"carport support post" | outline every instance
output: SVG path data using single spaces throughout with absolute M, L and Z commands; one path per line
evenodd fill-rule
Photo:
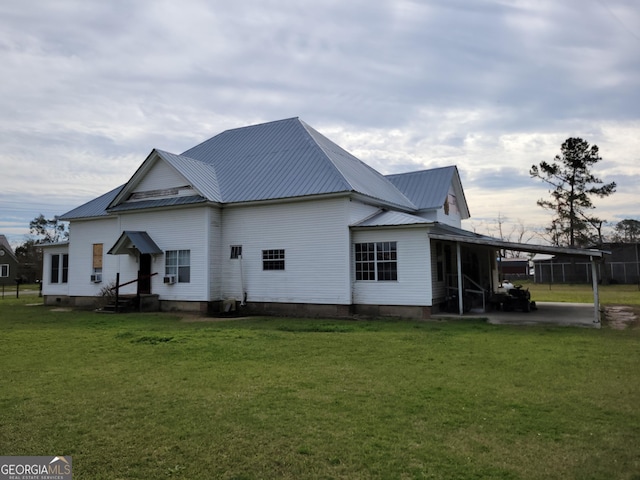
M 590 258 L 591 262 L 592 272 L 592 280 L 594 299 L 594 323 L 600 323 L 599 293 L 598 287 L 597 268 L 595 259 L 592 255 Z
M 461 250 L 461 246 L 460 242 L 456 242 L 457 266 L 458 290 L 459 315 L 463 315 L 464 311 L 463 307 L 463 288 L 462 267 Z

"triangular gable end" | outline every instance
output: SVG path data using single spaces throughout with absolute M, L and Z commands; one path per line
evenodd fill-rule
M 419 211 L 432 211 L 441 209 L 455 201 L 461 219 L 469 219 L 469 211 L 457 167 L 453 166 L 444 167 L 390 175 L 386 176 L 396 187 L 414 203 Z M 452 194 L 456 199 L 449 198 Z
M 137 202 L 178 197 L 199 197 L 203 200 L 219 201 L 219 191 L 214 173 L 209 166 L 203 165 L 196 161 L 154 149 L 107 207 L 108 210 L 126 203 L 133 205 Z M 197 183 L 201 183 L 200 188 L 195 187 Z
M 459 174 L 457 167 L 454 166 L 454 173 L 452 177 L 451 186 L 450 188 L 453 189 L 454 193 L 456 197 L 457 205 L 460 215 L 463 220 L 470 218 L 470 213 L 467 201 L 464 192 Z

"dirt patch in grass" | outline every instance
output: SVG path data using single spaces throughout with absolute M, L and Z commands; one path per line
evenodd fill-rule
M 616 305 L 614 306 L 608 306 L 604 307 L 605 318 L 608 325 L 612 328 L 618 330 L 622 330 L 631 327 L 638 327 L 638 315 L 640 308 L 635 308 L 631 306 Z

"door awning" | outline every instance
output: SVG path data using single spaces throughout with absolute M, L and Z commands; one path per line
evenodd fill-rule
M 137 253 L 142 254 L 150 254 L 152 255 L 164 253 L 151 238 L 146 231 L 124 231 L 114 245 L 108 252 L 108 254 L 116 255 L 129 254 L 133 254 Z

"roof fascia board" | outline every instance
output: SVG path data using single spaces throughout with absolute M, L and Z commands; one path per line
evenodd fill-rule
M 429 237 L 433 239 L 447 241 L 487 246 L 509 250 L 520 251 L 535 253 L 545 253 L 560 254 L 574 256 L 585 256 L 602 258 L 606 252 L 600 250 L 586 249 L 579 249 L 563 247 L 558 247 L 539 245 L 534 245 L 511 242 L 506 242 L 495 239 L 466 237 L 463 236 L 429 233 Z
M 116 214 L 115 213 L 105 212 L 108 214 L 97 216 L 87 217 L 73 218 L 65 221 L 76 223 L 81 222 L 87 221 L 106 220 L 112 220 L 116 218 Z
M 348 227 L 353 231 L 364 230 L 370 230 L 374 229 L 379 230 L 384 230 L 407 229 L 427 229 L 433 226 L 433 223 L 425 223 L 423 224 L 418 223 L 414 224 L 387 225 L 373 225 L 365 226 L 357 225 Z
M 361 202 L 367 204 L 384 209 L 391 209 L 403 212 L 404 213 L 415 213 L 419 211 L 414 208 L 410 208 L 381 200 L 371 196 L 356 192 L 350 192 L 352 198 Z
M 459 206 L 461 200 L 464 207 L 464 209 L 461 213 L 461 218 L 466 219 L 470 218 L 470 213 L 468 204 L 466 198 L 457 166 L 454 166 L 454 176 L 452 180 L 453 184 L 453 187 L 456 192 L 458 203 Z

